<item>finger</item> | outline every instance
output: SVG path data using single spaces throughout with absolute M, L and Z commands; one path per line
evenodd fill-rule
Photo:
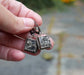
M 8 47 L 1 45 L 0 46 L 0 59 L 11 61 L 22 61 L 20 60 L 24 59 L 25 56 L 24 53 L 16 49 Z
M 39 15 L 35 12 L 30 9 L 29 9 L 20 2 L 16 1 L 10 0 L 7 1 L 3 0 L 4 1 L 0 3 L 3 5 L 10 11 L 15 15 L 19 17 L 24 17 L 31 18 L 35 21 L 40 25 L 42 24 L 42 19 L 40 15 Z
M 25 40 L 20 39 L 11 35 L 6 33 L 0 32 L 0 44 L 4 45 L 5 46 L 17 49 L 22 51 L 28 54 L 34 55 L 38 55 L 40 52 L 40 51 L 39 49 L 37 53 L 33 53 L 24 51 L 25 41 Z
M 18 50 L 23 50 L 24 48 L 25 40 L 23 40 L 13 36 L 13 35 L 7 33 L 1 32 L 0 33 L 0 44 L 13 48 L 20 49 Z
M 15 16 L 5 8 L 1 5 L 0 6 L 0 30 L 2 30 L 9 33 L 14 34 L 20 34 L 21 33 L 30 31 L 34 26 L 34 20 L 33 20 L 29 18 L 19 18 Z
M 49 50 L 51 50 L 52 49 L 54 45 L 54 40 L 53 42 L 52 38 L 49 38 L 51 43 L 51 48 L 46 49 Z
M 0 44 L 2 44 L 6 46 L 18 49 L 22 51 L 24 51 L 25 41 L 25 40 L 20 39 L 11 35 L 6 33 L 0 32 Z M 50 37 L 51 44 L 51 48 L 53 48 L 53 41 Z M 32 53 L 32 55 L 33 55 L 33 54 Z

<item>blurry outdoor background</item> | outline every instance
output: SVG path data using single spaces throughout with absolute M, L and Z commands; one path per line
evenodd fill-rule
M 55 45 L 53 49 L 49 51 L 48 50 L 44 50 L 37 56 L 33 56 L 26 54 L 26 55 L 25 59 L 19 62 L 12 62 L 8 61 L 0 60 L 0 75 L 84 75 L 84 0 L 18 0 L 25 4 L 28 8 L 32 9 L 41 15 L 43 20 L 43 23 L 41 27 L 41 30 L 48 35 L 52 37 L 55 43 Z

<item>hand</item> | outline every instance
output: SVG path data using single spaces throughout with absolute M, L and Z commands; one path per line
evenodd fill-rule
M 41 23 L 42 25 L 42 18 L 36 13 L 30 9 L 29 9 L 26 7 L 21 3 L 17 1 L 13 0 L 0 0 L 0 59 L 8 60 L 13 61 L 19 61 L 23 59 L 24 59 L 25 55 L 23 49 L 24 51 L 25 40 L 21 40 L 23 39 L 18 38 L 15 36 L 13 35 L 18 35 L 18 36 L 23 38 L 26 39 L 27 37 L 28 30 L 29 32 L 34 26 L 34 21 L 36 21 L 40 27 Z M 51 38 L 52 45 L 53 47 L 53 42 Z M 39 51 L 36 55 L 40 53 Z

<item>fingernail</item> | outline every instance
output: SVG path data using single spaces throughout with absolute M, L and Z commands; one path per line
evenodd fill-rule
M 24 25 L 27 27 L 32 28 L 34 27 L 34 20 L 33 20 L 29 18 L 23 18 Z

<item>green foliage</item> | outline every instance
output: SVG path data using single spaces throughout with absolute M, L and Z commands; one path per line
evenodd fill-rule
M 17 0 L 19 1 L 26 5 L 28 7 L 34 10 L 40 10 L 46 8 L 44 9 L 49 8 L 50 8 L 56 5 L 54 3 L 52 0 Z
M 60 0 L 17 0 L 19 1 L 26 5 L 27 7 L 33 10 L 38 12 L 39 13 L 50 12 L 52 12 L 50 10 L 54 11 L 53 10 L 53 9 L 56 10 L 64 10 L 65 8 L 65 4 Z M 39 11 L 40 11 L 41 12 L 39 12 Z
M 63 2 L 61 1 L 63 0 L 53 0 L 53 1 L 55 4 L 56 9 L 63 10 L 65 6 Z
M 80 0 L 83 2 L 84 2 L 84 0 Z

